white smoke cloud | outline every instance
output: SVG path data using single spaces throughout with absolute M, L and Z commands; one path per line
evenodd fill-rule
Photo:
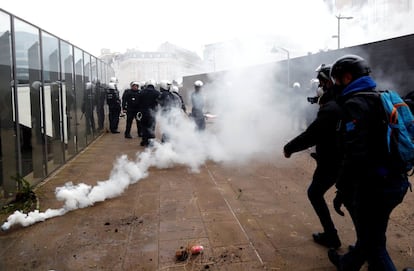
M 108 179 L 104 181 L 99 181 L 93 186 L 82 183 L 76 184 L 69 182 L 55 190 L 57 200 L 62 201 L 64 205 L 59 209 L 49 209 L 44 212 L 36 210 L 27 214 L 17 211 L 8 217 L 7 221 L 1 226 L 2 230 L 7 230 L 14 225 L 28 226 L 56 216 L 60 216 L 77 209 L 91 206 L 98 202 L 120 196 L 129 186 L 148 176 L 149 167 L 168 168 L 178 165 L 183 165 L 189 168 L 192 172 L 197 173 L 199 169 L 207 160 L 230 164 L 247 163 L 253 159 L 266 159 L 270 155 L 281 154 L 281 146 L 291 130 L 289 116 L 286 112 L 288 96 L 281 86 L 270 80 L 274 74 L 275 70 L 268 70 L 255 74 L 249 73 L 247 82 L 245 72 L 238 72 L 232 73 L 213 84 L 205 85 L 204 93 L 208 110 L 217 117 L 209 121 L 205 132 L 196 131 L 194 121 L 180 110 L 173 110 L 168 119 L 157 114 L 158 126 L 162 133 L 168 133 L 169 141 L 163 144 L 155 141 L 153 146 L 140 153 L 132 160 L 125 155 L 118 157 Z

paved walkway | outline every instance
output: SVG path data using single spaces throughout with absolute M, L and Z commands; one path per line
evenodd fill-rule
M 248 165 L 230 166 L 213 163 L 204 164 L 197 174 L 182 166 L 162 169 L 150 168 L 148 177 L 130 185 L 120 196 L 97 203 L 90 207 L 74 210 L 65 214 L 27 227 L 15 226 L 5 232 L 0 233 L 0 271 L 29 270 L 247 270 L 335 270 L 327 258 L 327 250 L 312 242 L 311 233 L 321 229 L 307 199 L 306 190 L 314 165 L 308 154 L 304 153 L 289 160 L 276 158 L 263 162 L 257 161 Z M 122 134 L 106 133 L 42 184 L 37 190 L 41 210 L 62 207 L 62 203 L 55 198 L 55 188 L 69 181 L 93 185 L 108 179 L 116 158 L 125 153 L 133 161 L 137 152 L 144 151 L 137 138 L 125 139 Z M 390 224 L 389 241 L 390 252 L 399 270 L 406 266 L 414 266 L 413 250 L 413 196 L 409 193 L 405 201 L 394 214 Z M 354 232 L 349 216 L 341 217 L 334 215 L 343 244 L 342 253 L 354 240 Z M 175 261 L 176 252 L 193 245 L 201 245 L 205 248 L 202 254 L 189 257 L 184 261 Z M 327 196 L 330 203 L 335 191 L 330 191 Z

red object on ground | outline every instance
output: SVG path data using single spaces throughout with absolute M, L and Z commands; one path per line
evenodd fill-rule
M 199 245 L 194 245 L 196 246 L 192 246 L 190 250 L 193 255 L 201 253 L 203 250 L 204 249 L 203 246 Z

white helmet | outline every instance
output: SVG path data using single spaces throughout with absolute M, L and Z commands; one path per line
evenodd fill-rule
M 115 77 L 111 77 L 110 79 L 110 83 L 118 83 L 118 79 Z
M 140 83 L 136 81 L 132 81 L 130 84 L 131 89 L 133 87 L 131 86 L 138 85 L 136 86 L 140 87 Z
M 170 90 L 171 84 L 168 80 L 162 80 L 159 85 L 160 87 L 160 89 L 169 90 Z
M 93 88 L 93 84 L 91 82 L 87 82 L 86 85 L 86 89 L 89 90 Z
M 147 87 L 151 85 L 155 88 L 156 87 L 156 83 L 155 80 L 151 79 L 147 81 L 146 80 L 145 86 Z
M 294 82 L 293 84 L 293 88 L 300 88 L 301 86 L 299 82 Z
M 198 80 L 194 82 L 194 86 L 198 87 L 202 87 L 203 86 L 203 82 L 200 80 Z
M 108 89 L 111 89 L 116 90 L 117 88 L 116 84 L 114 82 L 110 82 L 108 85 Z
M 178 93 L 179 92 L 179 88 L 177 86 L 173 85 L 172 87 L 171 85 L 170 91 L 173 92 L 177 92 Z

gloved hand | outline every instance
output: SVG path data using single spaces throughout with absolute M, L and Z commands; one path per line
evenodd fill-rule
M 283 151 L 285 158 L 290 158 L 291 157 L 291 153 L 287 151 L 286 145 L 285 147 L 284 145 Z
M 291 156 L 291 154 L 285 151 L 284 150 L 284 154 L 285 158 L 290 158 Z
M 344 216 L 345 215 L 341 208 L 343 204 L 343 197 L 340 191 L 337 191 L 336 194 L 335 198 L 333 200 L 333 205 L 336 212 L 337 213 L 342 216 Z

